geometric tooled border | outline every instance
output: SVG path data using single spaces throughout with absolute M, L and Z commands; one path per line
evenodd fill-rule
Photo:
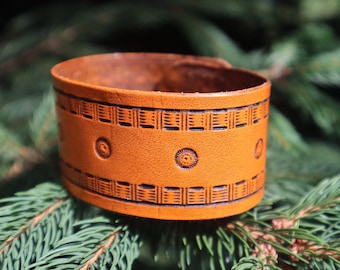
M 56 97 L 56 105 L 60 108 L 74 115 L 88 120 L 110 125 L 149 129 L 154 129 L 174 131 L 221 131 L 236 128 L 241 128 L 258 123 L 268 117 L 269 105 L 269 97 L 257 103 L 246 106 L 240 107 L 211 110 L 177 110 L 161 109 L 138 107 L 132 107 L 100 102 L 88 99 L 79 98 L 65 93 L 59 90 L 55 89 Z
M 250 196 L 263 188 L 265 179 L 265 174 L 264 170 L 249 179 L 239 181 L 234 183 L 215 186 L 210 186 L 200 187 L 196 186 L 190 187 L 160 186 L 145 184 L 132 184 L 127 182 L 101 178 L 82 171 L 61 160 L 61 167 L 63 176 L 74 184 L 80 187 L 105 196 L 125 201 L 137 203 L 177 206 L 194 205 L 204 205 L 224 203 L 230 203 Z

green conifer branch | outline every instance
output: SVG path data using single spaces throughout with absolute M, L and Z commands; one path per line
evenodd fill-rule
M 339 179 L 339 148 L 328 141 L 322 143 L 305 139 L 311 135 L 303 127 L 313 125 L 313 139 L 318 138 L 318 131 L 322 130 L 328 139 L 339 138 L 339 99 L 335 97 L 340 84 L 338 38 L 333 29 L 322 18 L 337 20 L 333 0 L 327 5 L 321 0 L 290 3 L 235 1 L 201 0 L 191 2 L 176 0 L 154 4 L 148 1 L 137 2 L 131 1 L 92 6 L 86 2 L 80 7 L 73 4 L 46 6 L 15 19 L 1 43 L 4 49 L 0 53 L 0 121 L 0 170 L 10 179 L 27 170 L 30 165 L 42 162 L 49 158 L 55 145 L 56 133 L 50 93 L 40 99 L 50 84 L 48 70 L 55 63 L 63 59 L 96 52 L 123 51 L 127 48 L 116 43 L 126 33 L 143 30 L 147 40 L 158 42 L 152 31 L 166 25 L 180 30 L 192 53 L 222 57 L 234 65 L 255 70 L 269 77 L 273 83 L 270 116 L 265 199 L 254 209 L 242 215 L 217 221 L 191 222 L 162 222 L 122 217 L 116 222 L 116 215 L 104 218 L 101 210 L 90 212 L 88 206 L 75 204 L 61 187 L 48 184 L 0 201 L 0 247 L 0 267 L 13 269 L 25 265 L 29 269 L 45 269 L 49 266 L 79 268 L 100 269 L 110 265 L 119 269 L 131 268 L 134 263 L 167 269 L 178 267 L 191 269 L 339 269 L 340 230 L 338 185 Z M 237 24 L 242 33 L 240 40 L 231 38 L 228 32 Z M 248 44 L 242 43 L 244 33 L 254 35 L 253 30 L 260 31 Z M 1 181 L 1 190 L 8 188 L 8 181 Z M 318 5 L 323 9 L 320 16 L 315 12 Z M 288 35 L 286 29 L 299 29 Z M 319 183 L 321 177 L 334 176 Z M 253 49 L 257 43 L 265 46 Z M 332 92 L 323 92 L 331 87 Z M 50 18 L 44 22 L 44 15 Z
M 291 152 L 293 154 L 298 154 L 307 150 L 307 145 L 306 143 L 287 117 L 278 110 L 277 110 L 275 106 L 270 106 L 270 112 L 269 125 L 270 127 L 268 131 L 269 141 L 269 146 L 271 151 L 278 151 L 282 150 Z
M 264 262 L 256 256 L 250 255 L 251 256 L 244 257 L 236 264 L 230 269 L 233 270 L 248 270 L 250 269 L 255 270 L 259 269 L 264 270 L 280 270 L 283 268 L 279 268 L 281 267 L 269 263 L 269 264 Z
M 127 229 L 118 224 L 115 224 L 102 217 L 98 217 L 91 219 L 83 220 L 75 223 L 73 227 L 74 233 L 65 237 L 56 243 L 54 248 L 50 250 L 37 262 L 31 266 L 31 268 L 60 269 L 105 269 L 109 267 L 112 269 L 131 269 L 132 264 L 138 255 L 139 241 L 138 243 L 137 238 L 130 235 Z
M 63 190 L 50 184 L 44 184 L 28 192 L 23 192 L 19 193 L 14 197 L 0 200 L 1 205 L 0 210 L 3 215 L 1 218 L 2 222 L 0 240 L 0 263 L 1 269 L 28 269 L 29 265 L 40 259 L 43 254 L 49 251 L 56 241 L 70 233 L 71 223 L 73 212 L 72 206 L 69 199 L 67 199 Z M 49 193 L 43 194 L 41 200 L 32 200 L 34 195 L 39 191 Z M 59 195 L 59 199 L 56 199 L 57 195 Z
M 0 124 L 0 159 L 1 163 L 0 172 L 0 186 L 2 186 L 4 181 L 12 178 L 20 174 L 25 170 L 42 161 L 43 157 L 40 152 L 36 149 L 30 146 L 26 146 L 23 142 L 21 142 L 20 138 L 13 133 L 8 129 Z
M 48 183 L 43 183 L 34 189 L 16 193 L 14 197 L 0 199 L 1 215 L 2 222 L 0 224 L 0 242 L 3 243 L 9 239 L 14 239 L 13 235 L 21 227 L 26 225 L 29 220 L 34 224 L 34 218 L 38 216 L 43 212 L 45 213 L 43 209 L 49 209 L 51 202 L 53 203 L 58 202 L 57 204 L 59 205 L 59 200 L 63 200 L 67 194 L 64 189 L 56 185 Z
M 36 107 L 40 103 L 41 97 L 41 93 L 31 93 L 29 88 L 31 88 L 29 85 L 24 89 L 13 82 L 15 87 L 19 88 L 19 93 L 10 91 L 10 93 L 6 94 L 6 98 L 0 101 L 1 106 L 0 109 L 0 117 L 1 121 L 12 130 L 19 133 L 20 132 L 20 137 L 24 137 L 28 131 L 23 128 L 24 125 L 25 129 L 27 124 L 32 114 L 32 113 Z M 26 79 L 21 78 L 24 83 Z M 25 133 L 23 136 L 21 133 Z
M 301 111 L 299 117 L 305 120 L 312 120 L 318 128 L 330 137 L 334 137 L 339 138 L 340 134 L 340 118 L 339 103 L 316 88 L 309 82 L 298 79 L 291 79 L 290 82 L 281 86 L 281 90 L 287 97 L 287 99 L 297 111 Z
M 191 43 L 196 53 L 203 55 L 223 58 L 232 64 L 237 65 L 242 62 L 242 58 L 244 54 L 240 48 L 236 45 L 234 41 L 227 36 L 221 29 L 212 23 L 207 20 L 195 14 L 185 13 L 185 16 L 178 17 L 179 23 L 179 27 L 184 31 L 185 35 Z
M 339 264 L 338 234 L 339 220 L 336 216 L 339 211 L 339 199 L 334 197 L 339 193 L 338 188 L 340 176 L 338 175 L 329 179 L 325 179 L 318 185 L 310 190 L 304 198 L 296 200 L 290 210 L 283 204 L 282 200 L 288 200 L 282 196 L 281 203 L 274 201 L 267 195 L 260 205 L 256 207 L 251 211 L 236 217 L 213 221 L 182 223 L 183 222 L 138 221 L 134 226 L 144 228 L 148 226 L 148 230 L 144 230 L 143 240 L 146 246 L 150 246 L 154 253 L 151 257 L 155 257 L 157 262 L 161 263 L 164 257 L 175 264 L 178 262 L 180 269 L 228 269 L 242 265 L 262 265 L 263 269 L 281 269 L 278 267 L 308 267 L 310 263 L 317 265 L 323 264 L 327 261 L 328 265 Z M 308 224 L 318 215 L 323 220 L 322 225 L 315 223 Z M 321 230 L 328 233 L 321 234 Z M 149 242 L 153 238 L 156 242 Z
M 318 85 L 326 87 L 340 87 L 340 60 L 339 62 L 340 56 L 340 50 L 338 49 L 328 52 L 323 52 L 317 55 L 310 60 L 308 67 L 306 67 L 306 77 L 310 80 Z
M 36 150 L 42 153 L 53 148 L 57 143 L 56 120 L 54 102 L 54 95 L 52 89 L 50 91 L 46 92 L 42 99 L 38 108 L 34 111 L 33 116 L 29 124 L 30 130 L 30 134 L 33 141 L 33 144 Z
M 253 215 L 251 219 L 241 218 L 234 222 L 228 223 L 226 226 L 227 231 L 236 231 L 248 241 L 253 248 L 250 252 L 252 256 L 256 256 L 266 264 L 277 264 L 290 265 L 294 267 L 299 267 L 308 266 L 311 261 L 316 265 L 323 261 L 328 261 L 332 263 L 340 264 L 340 253 L 338 240 L 339 238 L 339 220 L 335 217 L 339 214 L 340 204 L 339 182 L 340 176 L 338 175 L 331 178 L 323 180 L 319 185 L 314 188 L 292 208 L 291 213 L 285 217 L 280 217 L 280 212 L 277 212 L 277 217 L 271 216 L 272 221 L 264 223 L 258 222 Z M 333 238 L 331 242 L 329 237 L 323 238 L 325 235 L 318 234 L 317 231 L 328 232 L 326 233 Z M 337 225 L 333 226 L 336 218 Z M 320 231 L 320 223 L 323 227 Z M 244 214 L 247 216 L 252 212 Z M 314 222 L 318 220 L 321 223 Z
M 101 269 L 108 266 L 124 269 L 130 269 L 139 252 L 140 243 L 137 236 L 132 236 L 125 226 L 119 225 L 120 221 L 112 222 L 102 217 L 77 221 L 74 213 L 75 205 L 66 194 L 63 188 L 55 184 L 43 183 L 30 190 L 18 193 L 14 196 L 0 200 L 1 221 L 0 248 L 0 263 L 1 269 L 52 269 L 69 269 L 69 267 L 77 267 L 73 269 Z M 37 194 L 41 194 L 40 199 L 35 198 Z
M 18 156 L 25 156 L 27 151 L 26 152 L 27 147 L 21 142 L 20 138 L 9 129 L 3 125 L 1 123 L 0 126 L 0 154 L 1 160 L 6 162 L 15 160 Z

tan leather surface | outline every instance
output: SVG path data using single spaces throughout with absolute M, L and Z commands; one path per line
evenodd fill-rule
M 186 55 L 151 53 L 112 53 L 74 58 L 54 66 L 51 71 L 55 90 L 59 132 L 59 142 L 62 176 L 65 185 L 72 194 L 89 203 L 111 211 L 143 217 L 162 219 L 189 220 L 218 218 L 237 214 L 246 211 L 256 205 L 263 196 L 265 177 L 267 130 L 271 84 L 266 78 L 247 70 L 234 68 L 221 59 Z

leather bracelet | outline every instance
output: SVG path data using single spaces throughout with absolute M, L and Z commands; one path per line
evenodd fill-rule
M 248 70 L 233 67 L 222 59 L 189 55 L 154 53 L 113 53 L 84 56 L 64 61 L 54 66 L 51 71 L 55 91 L 59 136 L 60 161 L 63 183 L 72 194 L 84 201 L 104 209 L 124 214 L 150 218 L 173 220 L 194 220 L 219 218 L 238 214 L 253 208 L 263 198 L 265 178 L 267 131 L 271 84 L 268 79 Z

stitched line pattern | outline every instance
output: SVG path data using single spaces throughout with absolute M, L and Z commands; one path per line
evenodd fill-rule
M 255 124 L 267 118 L 269 110 L 269 98 L 263 100 L 257 103 L 242 107 L 229 108 L 212 110 L 173 110 L 138 107 L 132 107 L 114 104 L 102 103 L 88 99 L 84 99 L 70 95 L 56 89 L 56 105 L 63 110 L 83 118 L 101 123 L 129 127 L 149 129 L 156 129 L 174 131 L 221 131 L 236 128 L 240 128 Z
M 123 200 L 141 203 L 157 204 L 162 205 L 202 205 L 232 202 L 250 196 L 264 187 L 264 169 L 258 174 L 250 178 L 232 183 L 205 187 L 201 186 L 188 187 L 164 186 L 158 186 L 147 184 L 142 184 L 138 185 L 124 181 L 114 180 L 102 178 L 84 172 L 61 160 L 61 165 L 62 173 L 69 181 L 78 186 L 99 194 L 110 197 Z

